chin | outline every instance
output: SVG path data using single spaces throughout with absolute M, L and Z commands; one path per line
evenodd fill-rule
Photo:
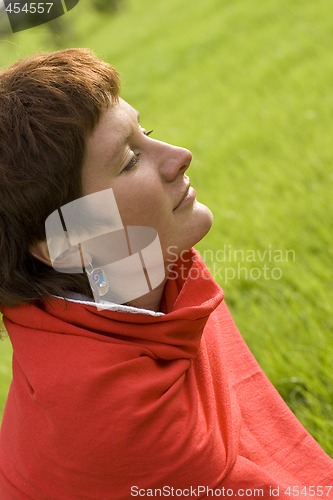
M 182 250 L 188 250 L 204 238 L 211 228 L 213 223 L 213 215 L 209 208 L 205 205 L 201 203 L 197 202 L 193 215 L 191 219 L 188 231 L 188 238 Z
M 181 254 L 189 250 L 196 244 L 203 239 L 205 235 L 209 232 L 213 222 L 213 215 L 209 208 L 201 203 L 197 202 L 189 218 L 188 216 L 186 222 L 181 225 L 181 229 L 176 239 L 174 239 L 172 244 L 164 245 L 162 244 L 164 260 L 166 264 L 174 263 Z
M 213 222 L 213 215 L 210 209 L 205 205 L 197 201 L 197 205 L 195 211 L 196 216 L 194 222 L 197 236 L 197 240 L 192 245 L 192 246 L 204 238 L 204 236 L 208 233 L 212 226 Z

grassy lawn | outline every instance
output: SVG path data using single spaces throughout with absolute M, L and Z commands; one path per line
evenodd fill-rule
M 333 102 L 332 14 L 330 1 L 284 0 L 238 0 L 227 2 L 223 0 L 155 2 L 151 0 L 128 1 L 115 16 L 100 16 L 83 0 L 78 6 L 52 26 L 53 39 L 48 25 L 12 35 L 0 35 L 0 65 L 4 66 L 19 57 L 41 49 L 51 50 L 63 46 L 87 46 L 120 69 L 123 83 L 123 97 L 140 111 L 142 126 L 153 129 L 156 138 L 187 147 L 192 150 L 194 157 L 189 173 L 199 199 L 211 207 L 215 218 L 213 229 L 198 246 L 213 274 L 225 291 L 228 304 L 243 335 L 262 367 L 297 416 L 328 453 L 333 456 L 333 374 L 331 366 L 333 321 L 331 312 L 333 297 L 333 226 L 332 222 L 333 172 L 332 118 Z M 3 406 L 9 381 L 10 349 L 7 341 L 0 343 L 0 411 Z
M 4 340 L 0 340 L 0 420 L 4 408 L 6 395 L 7 393 L 11 378 L 11 345 L 8 339 Z

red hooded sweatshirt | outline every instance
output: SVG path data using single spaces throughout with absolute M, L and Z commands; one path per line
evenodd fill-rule
M 55 298 L 47 300 L 41 305 L 25 305 L 15 308 L 3 308 L 4 319 L 13 347 L 13 377 L 3 418 L 0 437 L 0 500 L 127 500 L 137 497 L 182 497 L 205 498 L 219 497 L 304 498 L 333 498 L 333 462 L 302 426 L 281 398 L 258 365 L 240 335 L 223 300 L 223 292 L 212 278 L 198 254 L 192 250 L 185 280 L 176 270 L 166 286 L 160 315 L 137 312 L 98 310 L 94 305 Z

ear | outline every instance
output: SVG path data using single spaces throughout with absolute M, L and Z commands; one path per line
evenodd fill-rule
M 52 267 L 52 265 L 48 249 L 47 242 L 45 241 L 39 241 L 30 247 L 30 251 L 31 255 L 40 261 L 49 266 Z
M 49 252 L 48 247 L 46 240 L 42 241 L 39 241 L 30 247 L 30 254 L 37 259 L 50 267 L 53 267 L 56 271 L 72 273 L 79 273 L 83 272 L 85 267 L 82 263 L 82 257 L 80 249 L 77 245 L 70 247 L 56 258 L 55 262 L 52 263 Z M 86 252 L 85 256 L 90 263 L 91 259 L 90 254 Z

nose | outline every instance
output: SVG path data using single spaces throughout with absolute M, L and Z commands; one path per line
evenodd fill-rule
M 179 176 L 183 175 L 190 165 L 192 158 L 192 153 L 187 149 L 171 145 L 166 143 L 162 143 L 164 147 L 163 156 L 162 154 L 160 165 L 160 171 L 163 178 L 168 182 L 172 182 Z

